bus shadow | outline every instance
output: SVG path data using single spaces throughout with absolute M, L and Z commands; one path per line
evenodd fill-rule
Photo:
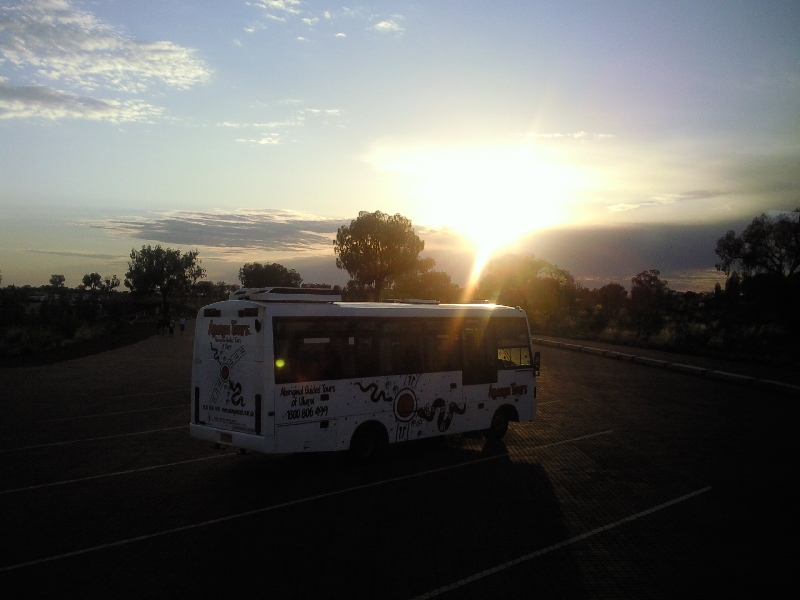
M 319 597 L 346 588 L 350 597 L 411 598 L 556 545 L 575 534 L 567 525 L 553 482 L 541 463 L 513 460 L 504 441 L 489 441 L 473 436 L 456 435 L 392 445 L 383 461 L 366 465 L 353 465 L 340 453 L 327 453 L 262 457 L 243 461 L 227 475 L 227 490 L 252 500 L 252 505 L 301 501 L 298 510 L 325 510 L 337 515 L 336 524 L 327 524 L 324 538 L 305 532 L 291 542 L 296 552 L 314 546 L 329 557 L 323 565 L 325 588 L 307 580 L 297 597 Z M 556 596 L 581 597 L 588 595 L 582 584 L 580 556 L 570 546 L 549 551 L 472 582 L 447 594 L 449 598 L 495 596 L 500 588 L 504 597 Z M 293 539 L 289 528 L 281 535 L 281 539 Z

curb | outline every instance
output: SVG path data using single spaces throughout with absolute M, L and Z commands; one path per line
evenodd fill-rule
M 642 356 L 633 355 L 597 348 L 532 337 L 533 342 L 544 346 L 575 351 L 638 364 L 655 368 L 664 369 L 688 375 L 730 383 L 745 387 L 751 386 L 762 390 L 800 397 L 800 386 L 775 381 L 756 378 L 733 373 L 713 370 L 696 366 L 670 362 Z

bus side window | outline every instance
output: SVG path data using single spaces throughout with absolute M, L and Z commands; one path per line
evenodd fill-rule
M 355 377 L 370 377 L 379 375 L 378 355 L 377 352 L 376 338 L 364 336 L 354 336 L 354 342 L 353 347 L 354 355 L 354 368 L 353 373 Z
M 429 372 L 459 371 L 462 367 L 462 353 L 460 336 L 462 323 L 460 319 L 449 319 L 433 318 L 424 320 L 423 371 Z
M 527 366 L 531 366 L 531 358 L 527 325 L 524 319 L 518 318 L 500 318 L 495 320 L 497 343 L 497 365 L 499 369 L 513 369 Z
M 470 319 L 466 324 L 463 333 L 464 348 L 463 385 L 469 385 L 497 382 L 496 342 L 491 321 L 474 319 Z

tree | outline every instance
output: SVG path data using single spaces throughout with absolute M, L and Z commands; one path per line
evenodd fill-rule
M 411 221 L 399 214 L 391 216 L 378 211 L 371 213 L 361 210 L 357 219 L 351 221 L 350 225 L 340 227 L 333 242 L 337 268 L 346 270 L 355 283 L 355 287 L 370 291 L 374 300 L 380 300 L 382 290 L 396 280 L 416 267 L 419 255 L 425 244 L 414 232 Z
M 728 276 L 736 265 L 740 266 L 745 276 L 762 273 L 788 278 L 800 267 L 800 206 L 790 213 L 774 217 L 763 214 L 755 218 L 744 230 L 741 236 L 737 236 L 734 230 L 730 230 L 717 241 L 716 253 L 721 261 L 714 266 Z
M 664 305 L 665 299 L 669 292 L 668 281 L 660 279 L 660 270 L 652 269 L 639 273 L 631 279 L 630 303 L 632 316 L 639 326 L 640 331 L 654 332 L 661 328 L 663 321 L 660 311 Z
M 188 292 L 192 285 L 205 276 L 205 271 L 200 265 L 201 261 L 196 250 L 183 253 L 179 250 L 168 248 L 164 249 L 159 244 L 155 248 L 149 246 L 142 246 L 141 252 L 132 249 L 128 263 L 129 270 L 126 274 L 125 284 L 133 293 L 142 294 L 159 293 L 162 298 L 162 303 L 165 314 L 168 313 L 169 307 L 168 301 L 171 296 Z
M 83 276 L 81 285 L 79 287 L 82 289 L 88 289 L 93 292 L 98 291 L 108 294 L 120 285 L 120 281 L 116 275 L 112 275 L 111 277 L 102 278 L 99 273 L 90 273 Z
M 532 255 L 507 254 L 491 260 L 485 267 L 474 298 L 486 299 L 511 306 L 520 306 L 531 314 L 538 313 L 541 318 L 549 318 L 569 310 L 577 291 L 574 280 L 570 273 Z
M 262 264 L 262 263 L 255 262 L 245 264 L 240 268 L 238 277 L 243 287 L 247 288 L 268 287 L 299 287 L 302 282 L 302 277 L 293 269 L 289 269 L 284 266 L 277 263 Z
M 88 289 L 91 291 L 99 290 L 102 283 L 102 279 L 99 273 L 92 273 L 83 275 L 81 287 L 84 289 Z
M 65 283 L 65 276 L 60 274 L 52 274 L 49 281 L 50 285 L 56 290 L 64 287 Z
M 410 298 L 436 300 L 443 302 L 455 302 L 458 298 L 460 290 L 459 286 L 451 281 L 451 277 L 446 272 L 433 270 L 436 261 L 431 258 L 419 259 L 414 270 L 398 278 L 393 285 L 392 290 L 393 296 L 399 298 Z
M 602 311 L 607 315 L 611 316 L 616 314 L 626 306 L 628 298 L 628 291 L 621 285 L 615 282 L 611 282 L 598 289 L 593 290 L 593 295 L 602 308 Z

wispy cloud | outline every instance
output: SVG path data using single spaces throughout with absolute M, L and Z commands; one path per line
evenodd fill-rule
M 122 258 L 126 258 L 126 256 L 105 254 L 68 251 L 51 251 L 35 249 L 29 249 L 25 252 L 59 256 L 97 259 L 102 260 L 118 260 Z
M 373 26 L 372 29 L 381 32 L 401 33 L 405 30 L 394 20 L 382 20 Z
M 282 143 L 282 136 L 277 133 L 270 133 L 264 134 L 257 138 L 237 138 L 236 141 L 242 143 L 248 143 L 258 145 L 277 145 Z
M 218 122 L 217 126 L 240 130 L 253 129 L 268 129 L 273 131 L 267 133 L 263 132 L 257 137 L 252 136 L 237 138 L 236 141 L 256 145 L 278 145 L 283 143 L 288 132 L 305 126 L 311 123 L 326 126 L 344 127 L 342 111 L 338 109 L 298 108 L 292 114 L 281 120 L 258 123 L 243 123 L 230 121 Z M 282 104 L 289 106 L 295 106 L 303 101 L 283 101 Z
M 645 207 L 666 205 L 684 201 L 709 199 L 725 195 L 728 193 L 720 190 L 693 190 L 680 193 L 663 194 L 656 196 L 649 200 L 642 201 L 637 203 L 622 203 L 604 207 L 611 212 L 620 212 Z
M 102 91 L 137 95 L 156 85 L 185 89 L 208 80 L 213 72 L 196 54 L 195 50 L 183 47 L 168 41 L 144 42 L 131 38 L 87 12 L 72 6 L 68 0 L 25 0 L 13 6 L 0 7 L 0 64 L 13 67 L 14 82 L 7 77 L 0 78 L 0 118 L 85 119 L 115 122 L 132 121 L 150 121 L 163 114 L 163 109 L 139 100 L 95 97 Z
M 260 0 L 254 4 L 266 10 L 275 10 L 285 12 L 289 14 L 298 14 L 301 12 L 296 8 L 301 4 L 300 0 Z
M 524 137 L 543 139 L 575 139 L 579 140 L 592 139 L 607 139 L 616 137 L 612 134 L 599 133 L 597 134 L 591 134 L 584 131 L 577 131 L 579 132 L 563 133 L 553 133 L 525 132 Z
M 156 215 L 148 218 L 136 217 L 87 222 L 89 227 L 105 230 L 116 236 L 187 246 L 204 246 L 233 251 L 244 250 L 256 250 L 272 252 L 288 252 L 304 254 L 332 253 L 332 241 L 339 226 L 348 221 L 320 217 L 288 210 L 241 210 L 232 212 L 224 211 L 194 212 L 180 211 Z
M 307 3 L 303 3 L 298 0 L 256 0 L 245 4 L 258 9 L 261 22 L 249 24 L 244 30 L 249 33 L 253 33 L 258 29 L 267 29 L 270 21 L 277 21 L 282 23 L 302 25 L 310 29 L 304 29 L 313 33 L 322 31 L 318 25 L 326 23 L 330 26 L 338 19 L 347 19 L 353 21 L 362 21 L 366 26 L 372 23 L 376 23 L 366 29 L 384 33 L 403 34 L 405 28 L 400 24 L 404 19 L 403 15 L 394 14 L 387 18 L 372 14 L 362 8 L 351 9 L 343 6 L 339 9 L 319 11 Z M 295 39 L 299 41 L 308 41 L 307 35 L 298 35 L 299 31 L 295 31 Z M 346 38 L 347 34 L 341 31 L 334 34 L 335 38 Z M 325 35 L 329 35 L 329 29 Z
M 74 7 L 66 0 L 51 0 L 41 1 L 25 0 L 16 6 L 3 8 L 0 14 L 0 55 L 18 69 L 32 70 L 36 78 L 74 86 L 87 90 L 94 90 L 101 87 L 126 92 L 141 92 L 157 82 L 176 88 L 185 89 L 209 79 L 212 71 L 202 60 L 196 57 L 196 51 L 167 41 L 145 42 L 132 39 L 90 14 Z
M 36 118 L 52 120 L 68 118 L 116 122 L 148 122 L 162 114 L 163 109 L 137 100 L 106 100 L 79 96 L 44 86 L 13 86 L 0 81 L 0 119 L 13 119 Z

